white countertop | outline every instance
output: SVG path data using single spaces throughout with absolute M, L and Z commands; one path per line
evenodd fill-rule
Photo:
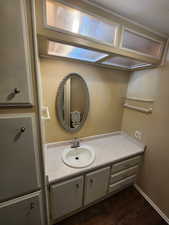
M 66 166 L 63 162 L 61 158 L 62 151 L 67 147 L 70 146 L 70 142 L 64 142 L 48 144 L 46 145 L 45 156 L 45 170 L 48 177 L 50 183 L 56 182 L 63 179 L 81 174 L 83 172 L 89 171 L 99 167 L 113 163 L 118 161 L 138 154 L 142 154 L 144 152 L 145 146 L 134 139 L 130 137 L 123 133 L 119 132 L 105 135 L 101 135 L 93 137 L 85 138 L 81 140 L 81 143 L 91 146 L 95 150 L 96 158 L 93 164 L 85 168 L 73 168 Z

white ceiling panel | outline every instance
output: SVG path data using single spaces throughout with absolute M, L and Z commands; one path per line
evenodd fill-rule
M 120 15 L 125 17 L 150 28 L 158 32 L 165 34 L 169 36 L 169 0 L 90 0 L 89 3 L 91 2 L 110 10 L 113 12 L 120 14 Z

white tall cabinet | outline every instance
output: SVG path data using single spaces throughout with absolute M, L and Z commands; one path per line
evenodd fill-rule
M 0 39 L 0 47 L 1 51 L 0 58 L 0 106 L 17 106 L 19 105 L 24 106 L 28 106 L 33 104 L 33 99 L 31 87 L 32 87 L 32 74 L 29 37 L 27 9 L 26 10 L 28 0 L 7 0 L 3 1 L 0 1 L 0 16 L 1 14 L 0 27 L 1 32 Z
M 0 127 L 2 131 L 0 134 L 0 176 L 1 180 L 0 191 L 0 201 L 5 200 L 22 195 L 22 194 L 31 192 L 37 190 L 41 187 L 39 165 L 38 146 L 37 141 L 37 137 L 34 114 L 30 114 L 18 115 L 0 115 Z
M 0 38 L 0 47 L 1 51 L 0 58 L 0 224 L 9 225 L 45 225 L 44 196 L 44 189 L 42 169 L 42 157 L 40 141 L 38 116 L 36 108 L 37 108 L 36 92 L 33 88 L 36 84 L 33 49 L 32 34 L 31 0 L 6 0 L 0 2 L 0 13 L 1 17 L 0 24 L 1 33 Z

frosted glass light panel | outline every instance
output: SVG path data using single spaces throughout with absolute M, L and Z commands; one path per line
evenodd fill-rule
M 129 31 L 130 30 L 125 30 L 123 34 L 123 37 L 122 48 L 125 48 L 131 50 L 137 51 L 137 52 L 152 56 L 158 58 L 160 58 L 162 51 L 163 44 L 161 42 L 154 40 L 148 38 L 133 32 Z
M 115 38 L 116 29 L 117 25 L 115 24 L 103 21 L 100 18 L 96 17 L 90 15 L 80 11 L 53 0 L 46 0 L 46 21 L 48 26 L 54 29 L 57 29 L 62 30 L 80 35 L 100 41 L 109 43 L 113 45 Z
M 141 67 L 146 66 L 148 66 L 152 64 L 147 64 L 136 60 L 120 56 L 115 56 L 113 57 L 108 59 L 103 62 L 102 63 L 102 64 L 114 66 L 123 68 L 128 69 L 132 69 Z
M 59 43 L 51 41 L 49 41 L 48 44 L 48 55 L 50 55 L 69 58 L 75 59 L 92 62 L 95 62 L 107 56 L 107 54 L 102 53 L 94 51 L 81 48 L 69 45 Z

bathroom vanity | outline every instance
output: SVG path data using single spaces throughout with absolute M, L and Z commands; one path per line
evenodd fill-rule
M 95 151 L 95 159 L 92 164 L 84 168 L 73 168 L 66 165 L 63 161 L 62 155 L 65 149 L 69 148 L 71 144 L 70 142 L 51 143 L 46 146 L 45 158 L 46 162 L 46 173 L 48 177 L 49 185 L 49 202 L 52 222 L 54 223 L 64 218 L 84 209 L 97 202 L 112 195 L 129 186 L 134 184 L 139 167 L 142 163 L 145 146 L 139 143 L 132 138 L 123 133 L 118 132 L 105 135 L 101 135 L 82 139 L 80 143 L 83 146 L 88 146 Z
M 0 3 L 0 14 L 3 19 L 0 25 L 1 29 L 0 46 L 1 50 L 0 85 L 0 225 L 51 225 L 115 194 L 125 188 L 135 183 L 139 169 L 143 162 L 144 145 L 122 132 L 107 133 L 113 131 L 124 130 L 141 140 L 144 133 L 144 138 L 154 150 L 149 149 L 148 158 L 152 157 L 153 161 L 146 160 L 145 170 L 159 171 L 161 164 L 159 160 L 157 167 L 153 168 L 158 158 L 164 161 L 165 156 L 156 154 L 157 143 L 162 143 L 161 149 L 167 149 L 167 145 L 163 145 L 165 133 L 160 131 L 159 139 L 154 143 L 148 140 L 150 131 L 154 137 L 158 136 L 153 130 L 163 129 L 163 123 L 169 120 L 164 117 L 163 109 L 160 111 L 166 100 L 168 95 L 163 95 L 161 85 L 158 93 L 157 104 L 153 105 L 156 95 L 155 91 L 160 77 L 160 84 L 164 85 L 167 80 L 164 75 L 168 73 L 168 62 L 164 68 L 169 42 L 167 33 L 160 33 L 138 23 L 108 10 L 87 1 L 69 0 L 7 0 Z M 144 182 L 141 186 L 146 186 L 149 191 L 147 199 L 152 196 L 151 204 L 157 201 L 159 210 L 163 209 L 169 212 L 165 207 L 169 203 L 163 202 L 164 198 L 168 193 L 164 191 L 168 188 L 158 190 L 159 198 L 154 198 L 157 194 L 153 183 L 160 183 L 161 173 L 165 183 L 164 169 L 154 177 L 150 173 L 145 173 Z M 66 140 L 76 136 L 80 137 L 80 143 L 77 138 L 73 145 L 70 141 L 56 142 L 62 140 Z M 154 119 L 159 118 L 158 125 L 154 128 Z M 160 69 L 150 71 L 150 69 L 160 67 Z M 136 75 L 137 70 L 144 73 Z M 146 126 L 150 119 L 150 125 Z

